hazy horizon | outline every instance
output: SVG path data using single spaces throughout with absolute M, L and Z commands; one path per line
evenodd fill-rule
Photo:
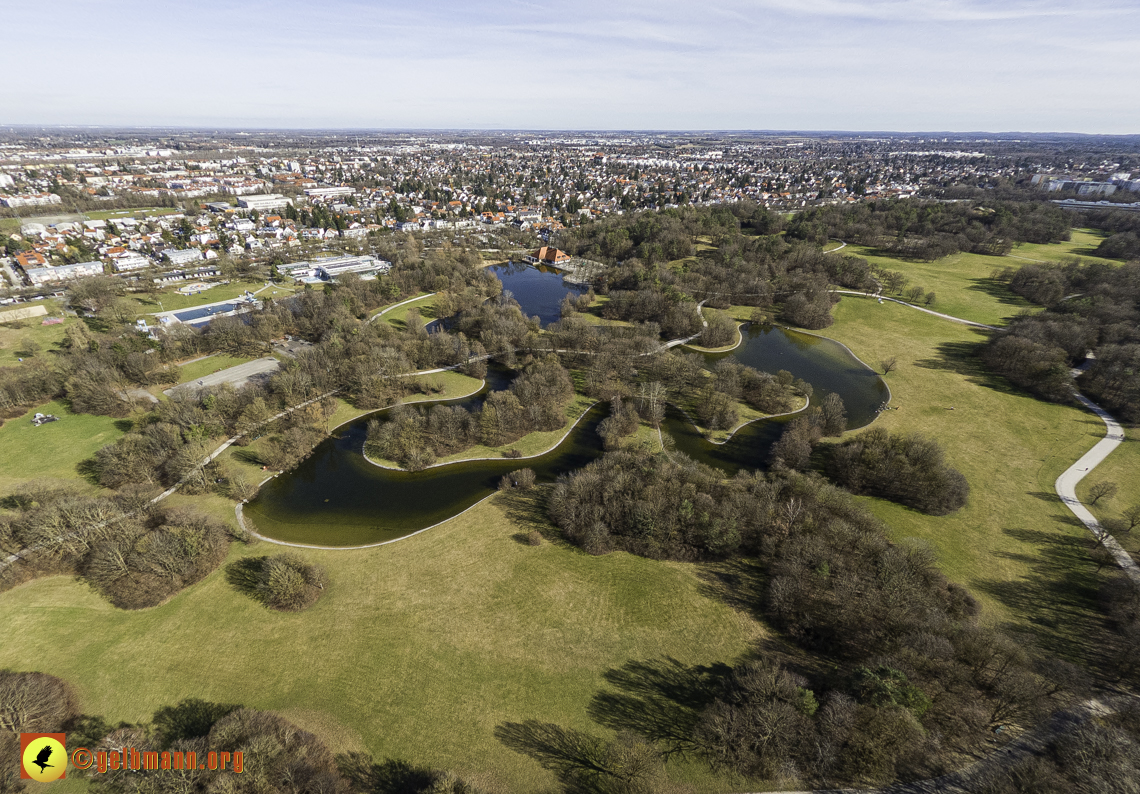
M 96 4 L 62 0 L 46 12 L 26 2 L 8 10 L 8 60 L 28 67 L 0 91 L 0 115 L 5 125 L 294 130 L 861 132 L 1134 134 L 1140 131 L 1140 109 L 1129 97 L 1140 93 L 1140 7 L 1115 0 L 1090 0 L 1078 8 L 1058 0 L 988 3 L 977 0 L 725 0 L 709 7 L 677 2 L 542 2 L 462 3 L 446 0 L 425 7 L 333 0 L 318 6 L 290 1 L 235 6 L 212 0 L 185 6 L 162 6 L 131 0 Z

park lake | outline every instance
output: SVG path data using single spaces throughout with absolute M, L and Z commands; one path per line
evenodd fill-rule
M 556 447 L 534 458 L 461 461 L 414 472 L 386 469 L 369 462 L 363 454 L 367 422 L 388 410 L 361 417 L 341 427 L 294 470 L 269 480 L 243 511 L 258 533 L 284 542 L 330 546 L 366 545 L 395 540 L 449 519 L 493 493 L 502 475 L 525 466 L 534 469 L 539 481 L 549 482 L 600 457 L 604 452 L 596 427 L 608 414 L 607 405 L 597 404 L 584 415 Z M 785 370 L 813 385 L 813 402 L 833 392 L 842 397 L 848 413 L 848 427 L 852 429 L 868 425 L 890 396 L 884 381 L 842 346 L 829 339 L 771 326 L 746 326 L 741 345 L 731 352 L 704 355 L 709 366 L 728 355 L 765 372 Z M 680 411 L 671 405 L 661 429 L 674 440 L 676 451 L 731 474 L 740 469 L 763 469 L 769 450 L 790 417 L 761 420 L 742 426 L 725 445 L 707 442 Z M 528 316 L 538 315 L 545 324 L 558 319 L 558 305 L 567 291 L 577 293 L 578 288 L 563 286 L 560 273 L 512 265 L 497 273 Z M 474 404 L 490 390 L 506 388 L 510 375 L 494 366 L 481 393 L 445 404 Z

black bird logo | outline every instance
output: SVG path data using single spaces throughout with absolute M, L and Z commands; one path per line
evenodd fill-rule
M 42 748 L 38 753 L 33 763 L 39 767 L 40 767 L 42 773 L 48 767 L 54 767 L 54 765 L 46 763 L 52 753 L 52 747 L 48 745 Z

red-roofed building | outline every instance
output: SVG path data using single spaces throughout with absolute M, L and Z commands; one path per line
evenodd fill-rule
M 543 246 L 524 258 L 527 262 L 555 266 L 569 262 L 571 258 L 569 255 L 556 248 Z
M 47 262 L 43 255 L 35 251 L 21 253 L 16 255 L 15 259 L 20 266 L 25 269 L 46 266 Z

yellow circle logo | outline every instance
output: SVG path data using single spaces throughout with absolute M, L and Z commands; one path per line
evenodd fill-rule
M 53 782 L 63 776 L 67 765 L 67 755 L 63 744 L 57 739 L 47 736 L 41 736 L 28 743 L 22 755 L 22 767 L 31 779 L 41 782 Z

